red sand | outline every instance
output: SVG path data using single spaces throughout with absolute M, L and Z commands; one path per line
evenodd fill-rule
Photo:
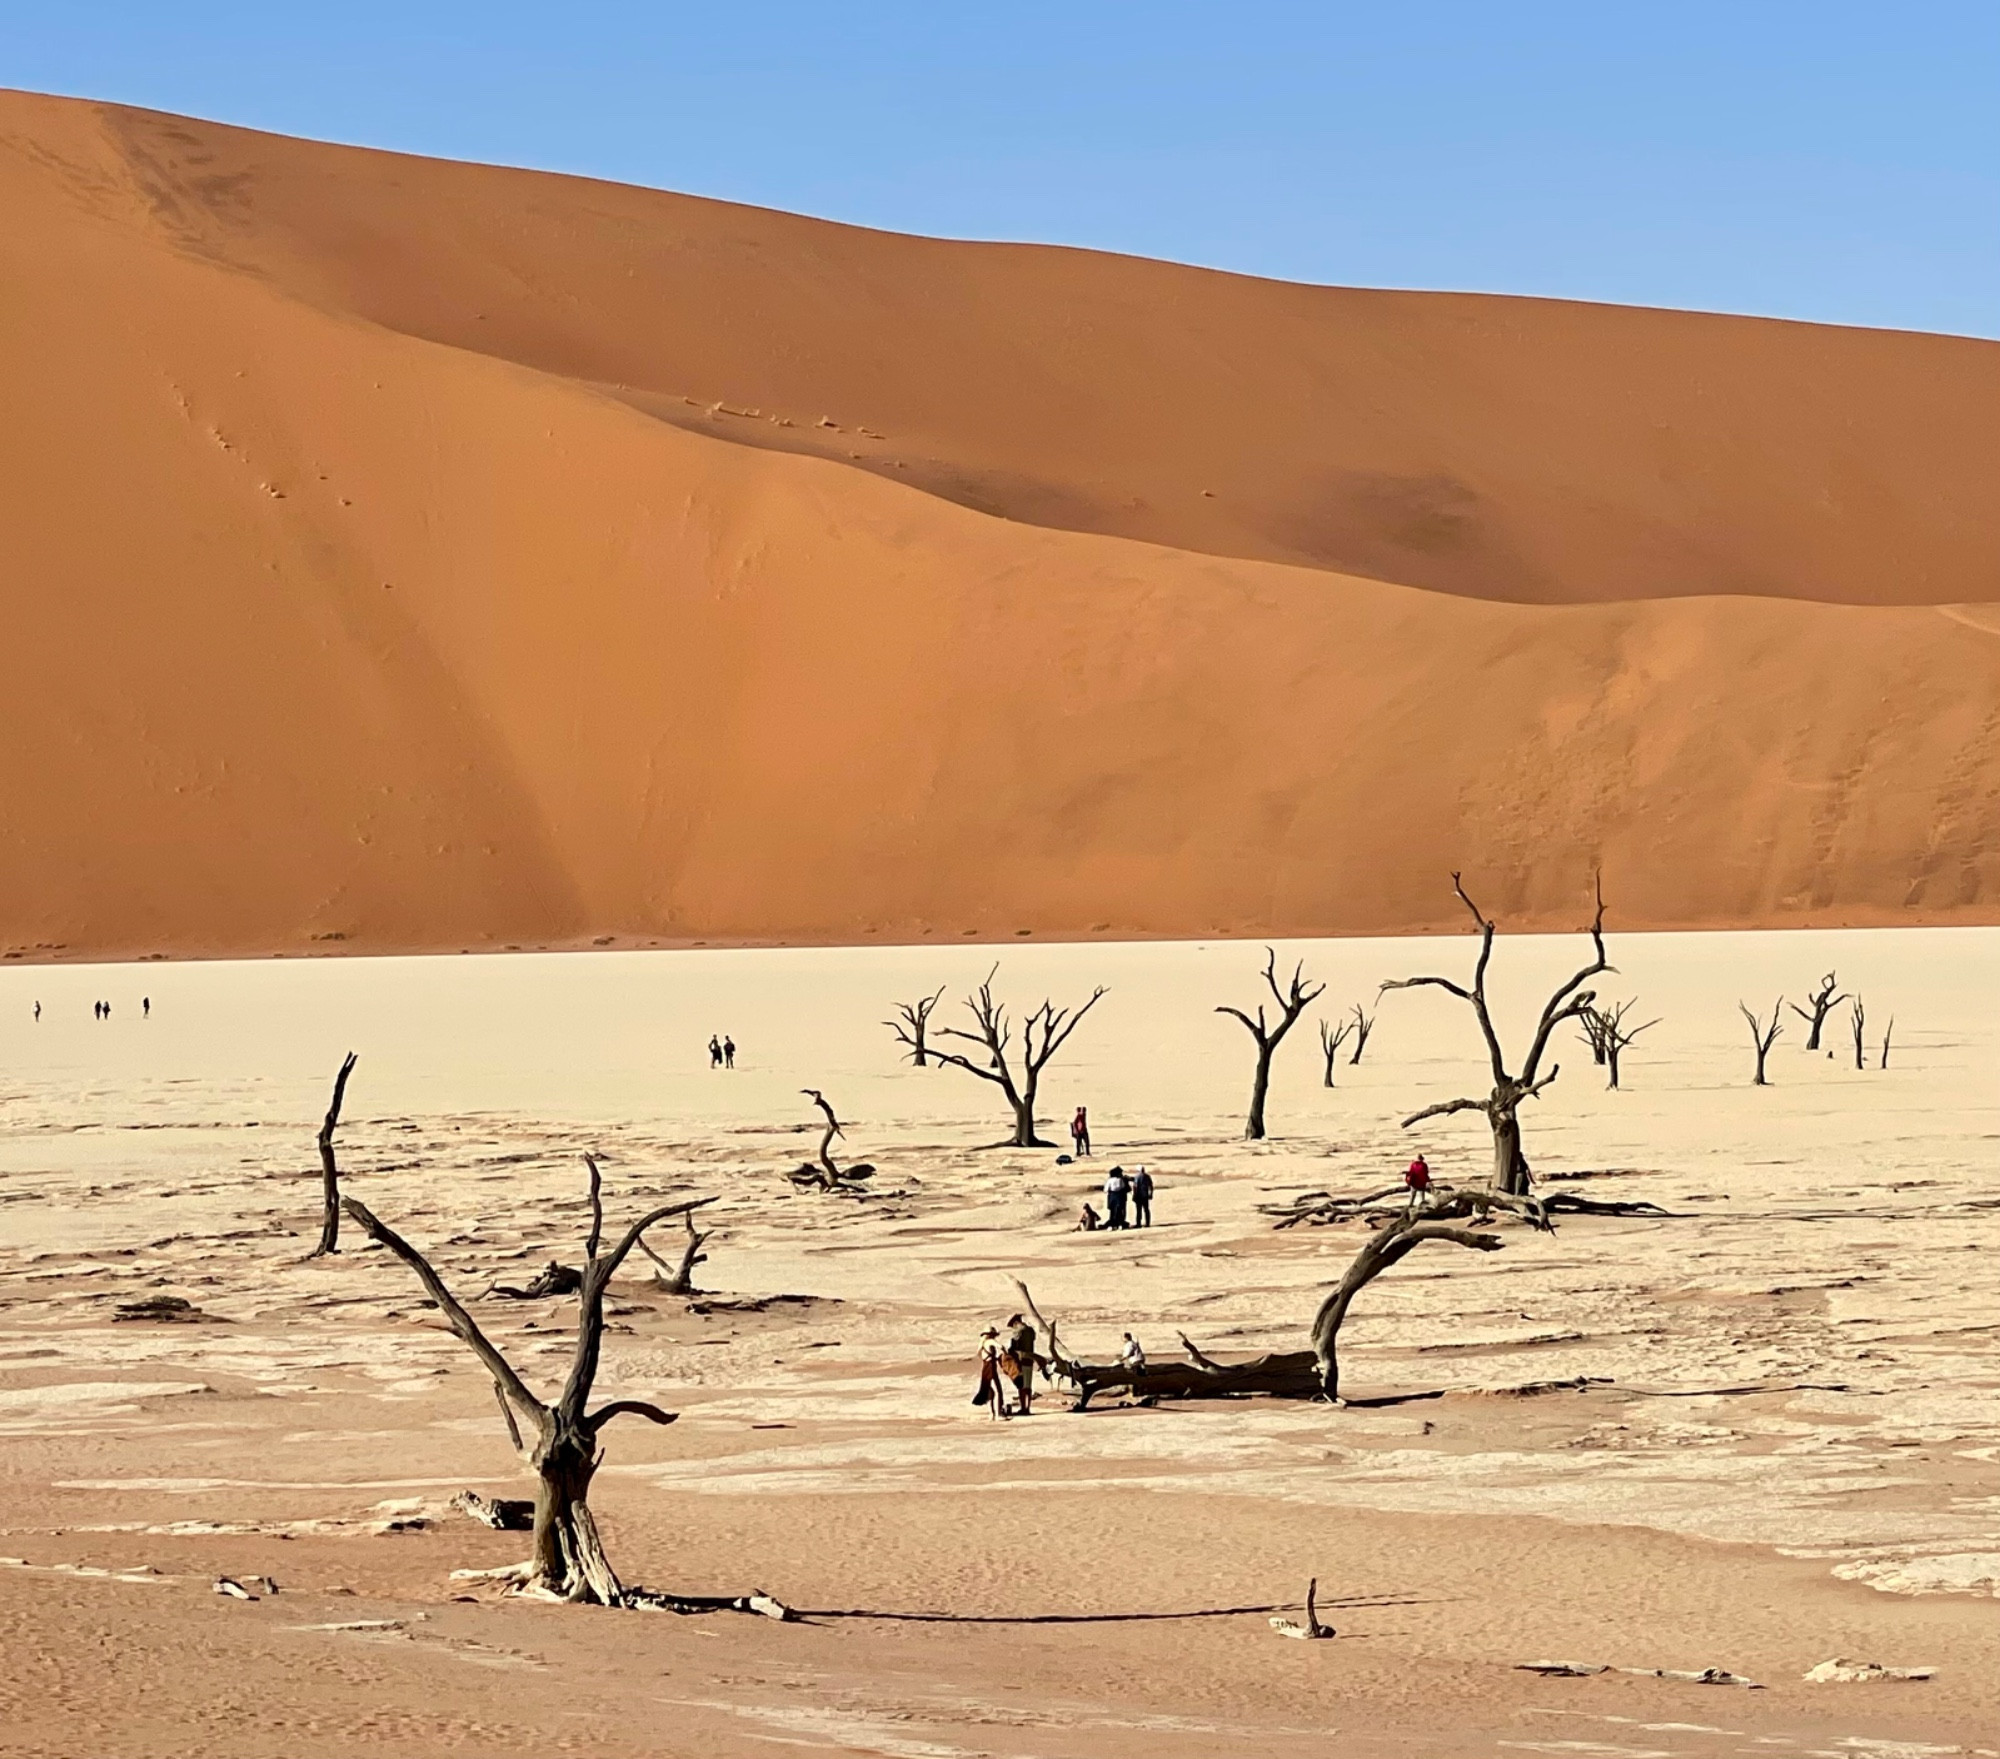
M 0 936 L 22 957 L 677 941 L 1383 932 L 1455 925 L 1444 874 L 1464 866 L 1511 924 L 1573 927 L 1595 865 L 1625 927 L 1995 920 L 2000 864 L 1986 831 L 2000 763 L 2000 553 L 2000 346 L 1983 342 L 1523 300 L 1303 288 L 1090 253 L 914 240 L 655 192 L 329 147 L 113 107 L 0 95 L 0 352 L 9 418 L 0 433 L 10 639 L 0 649 L 9 858 L 0 868 Z

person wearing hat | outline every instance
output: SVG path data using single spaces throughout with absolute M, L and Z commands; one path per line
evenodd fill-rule
M 1037 1339 L 1036 1328 L 1019 1313 L 1009 1316 L 1002 1367 L 1012 1381 L 1016 1390 L 1018 1415 L 1031 1415 Z
M 1003 1353 L 998 1327 L 989 1325 L 981 1332 L 979 1348 L 979 1382 L 973 1398 L 973 1404 L 986 1406 L 991 1417 L 998 1419 L 1007 1417 L 1001 1377 L 1001 1357 Z

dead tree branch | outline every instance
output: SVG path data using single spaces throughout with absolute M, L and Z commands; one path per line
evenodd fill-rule
M 1858 993 L 1851 997 L 1850 1023 L 1855 1067 L 1857 1071 L 1866 1071 L 1866 1052 L 1865 1035 L 1866 1012 L 1864 1002 Z
M 1048 998 L 1021 1022 L 1020 1070 L 1018 1077 L 1009 1059 L 1014 1030 L 1005 1005 L 996 1001 L 991 991 L 998 964 L 964 1005 L 973 1020 L 973 1028 L 942 1027 L 937 1036 L 960 1040 L 977 1047 L 977 1057 L 959 1051 L 930 1048 L 930 1057 L 1001 1088 L 1013 1118 L 1013 1135 L 1003 1146 L 1030 1148 L 1055 1146 L 1038 1135 L 1035 1115 L 1039 1083 L 1043 1070 L 1089 1012 L 1108 991 L 1099 985 L 1081 1007 L 1058 1009 Z
M 702 1249 L 713 1234 L 696 1230 L 691 1213 L 682 1216 L 687 1238 L 678 1264 L 670 1266 L 642 1235 L 638 1247 L 657 1266 L 653 1285 L 664 1294 L 685 1297 L 697 1294 L 692 1278 L 695 1267 L 707 1261 L 707 1254 Z
M 1554 991 L 1542 1009 L 1529 1050 L 1518 1075 L 1509 1072 L 1507 1057 L 1490 1014 L 1485 983 L 1497 926 L 1478 909 L 1455 872 L 1453 890 L 1478 927 L 1480 946 L 1470 988 L 1442 976 L 1424 976 L 1384 982 L 1383 992 L 1426 986 L 1442 989 L 1471 1006 L 1488 1053 L 1493 1081 L 1492 1093 L 1485 1101 L 1459 1100 L 1421 1110 L 1406 1121 L 1406 1128 L 1426 1118 L 1477 1109 L 1487 1116 L 1494 1147 L 1493 1190 L 1517 1196 L 1526 1195 L 1533 1177 L 1522 1150 L 1518 1108 L 1556 1078 L 1560 1065 L 1552 1065 L 1546 1077 L 1538 1073 L 1552 1033 L 1565 1021 L 1579 1019 L 1595 1004 L 1595 992 L 1583 987 L 1590 978 L 1613 969 L 1606 955 L 1603 937 L 1604 904 L 1600 878 L 1595 887 L 1595 912 L 1589 931 L 1594 958 Z
M 1056 1342 L 1054 1326 L 1037 1310 L 1023 1283 L 1015 1283 L 1049 1339 L 1049 1373 L 1076 1389 L 1075 1409 L 1083 1410 L 1098 1393 L 1120 1389 L 1138 1397 L 1218 1397 L 1260 1393 L 1283 1397 L 1339 1399 L 1338 1335 L 1354 1299 L 1375 1279 L 1421 1245 L 1443 1243 L 1481 1251 L 1500 1250 L 1505 1240 L 1491 1229 L 1496 1212 L 1514 1215 L 1542 1232 L 1554 1231 L 1546 1206 L 1535 1199 L 1484 1190 L 1466 1192 L 1439 1188 L 1429 1204 L 1368 1215 L 1371 1234 L 1314 1315 L 1306 1350 L 1268 1354 L 1239 1364 L 1215 1361 L 1182 1335 L 1186 1362 L 1149 1363 L 1137 1370 L 1123 1362 L 1094 1364 L 1077 1357 Z
M 1782 1013 L 1784 1002 L 1782 996 L 1774 1003 L 1769 1023 L 1760 1021 L 1759 1016 L 1739 1000 L 1739 1009 L 1749 1026 L 1755 1054 L 1755 1072 L 1753 1084 L 1759 1086 L 1769 1085 L 1766 1074 L 1766 1061 L 1770 1048 L 1783 1033 Z
M 608 1563 L 586 1496 L 602 1457 L 599 1434 L 616 1417 L 633 1414 L 661 1424 L 674 1422 L 674 1415 L 642 1400 L 619 1399 L 590 1412 L 587 1408 L 598 1370 L 604 1326 L 604 1296 L 613 1275 L 647 1229 L 670 1217 L 687 1215 L 713 1201 L 705 1197 L 657 1207 L 629 1226 L 609 1252 L 602 1251 L 601 1183 L 594 1157 L 586 1157 L 592 1177 L 591 1227 L 578 1295 L 577 1333 L 570 1369 L 560 1393 L 550 1402 L 539 1399 L 457 1299 L 426 1256 L 354 1198 L 343 1200 L 343 1211 L 374 1240 L 410 1267 L 454 1334 L 466 1343 L 491 1377 L 517 1451 L 522 1449 L 524 1428 L 535 1437 L 525 1451 L 537 1474 L 532 1558 L 513 1574 L 519 1586 L 563 1599 L 615 1606 L 652 1603 L 625 1589 Z
M 1362 1004 L 1356 1002 L 1352 1009 L 1355 1027 L 1354 1047 L 1349 1060 L 1351 1066 L 1357 1066 L 1361 1063 L 1364 1052 L 1375 1025 L 1375 1015 L 1364 1012 Z
M 911 1003 L 895 1004 L 899 1019 L 884 1022 L 908 1050 L 910 1060 L 916 1068 L 926 1067 L 932 1054 L 927 1043 L 927 1032 L 930 1016 L 945 994 L 942 984 L 934 994 Z
M 1281 989 L 1276 975 L 1275 950 L 1267 947 L 1267 960 L 1262 975 L 1279 1012 L 1276 1020 L 1267 1024 L 1264 1005 L 1258 1003 L 1255 1018 L 1233 1006 L 1220 1006 L 1214 1011 L 1233 1017 L 1248 1030 L 1256 1046 L 1256 1064 L 1245 1132 L 1247 1140 L 1263 1140 L 1266 1135 L 1266 1107 L 1271 1065 L 1276 1050 L 1308 1005 L 1324 993 L 1324 985 L 1308 985 L 1302 976 L 1302 961 L 1296 966 L 1287 986 Z M 1327 1085 L 1332 1085 L 1332 1055 L 1327 1056 Z
M 1345 1020 L 1335 1027 L 1323 1018 L 1317 1023 L 1324 1062 L 1323 1084 L 1327 1089 L 1335 1086 L 1335 1063 L 1340 1050 L 1347 1039 L 1356 1030 L 1353 1020 Z
M 801 1090 L 823 1114 L 825 1126 L 816 1162 L 806 1162 L 787 1175 L 795 1186 L 858 1195 L 861 1183 L 874 1176 L 876 1169 L 872 1163 L 861 1163 L 842 1168 L 831 1155 L 831 1146 L 836 1137 L 844 1137 L 844 1131 L 830 1102 L 816 1089 Z
M 1638 1035 L 1660 1023 L 1658 1017 L 1629 1027 L 1625 1023 L 1629 1011 L 1636 1006 L 1636 998 L 1630 998 L 1607 1010 L 1590 1004 L 1578 1018 L 1592 1044 L 1596 1060 L 1607 1068 L 1607 1087 L 1614 1090 L 1620 1088 L 1622 1054 Z
M 341 1206 L 334 1138 L 343 1104 L 347 1083 L 357 1061 L 356 1053 L 348 1052 L 336 1076 L 329 1108 L 317 1137 L 317 1144 L 321 1166 L 323 1209 L 321 1237 L 311 1256 L 316 1257 L 337 1252 Z
M 1808 1022 L 1809 1031 L 1805 1049 L 1816 1053 L 1821 1047 L 1822 1030 L 1829 1013 L 1842 1001 L 1848 999 L 1845 995 L 1838 993 L 1835 973 L 1829 972 L 1822 978 L 1819 989 L 1809 992 L 1805 1008 L 1796 1003 L 1788 1003 L 1792 1011 Z

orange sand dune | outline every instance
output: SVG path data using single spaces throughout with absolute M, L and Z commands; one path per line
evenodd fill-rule
M 1443 875 L 1464 866 L 1514 922 L 1571 927 L 1596 864 L 1625 926 L 1994 919 L 2000 860 L 1989 833 L 2000 759 L 2000 397 L 2000 345 L 1524 300 L 1300 288 L 1087 253 L 906 239 L 655 192 L 334 148 L 98 105 L 0 95 L 0 526 L 7 534 L 0 941 L 29 956 L 675 940 L 1389 931 L 1451 923 Z

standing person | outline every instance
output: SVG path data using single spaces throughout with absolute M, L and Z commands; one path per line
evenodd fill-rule
M 1142 1347 L 1129 1331 L 1123 1334 L 1123 1342 L 1119 1357 L 1120 1362 L 1131 1374 L 1135 1380 L 1142 1379 L 1146 1373 L 1146 1358 Z
M 38 1024 L 42 1011 L 42 1005 L 37 999 L 34 1004 L 34 1019 Z
M 987 1406 L 990 1417 L 997 1419 L 1006 1417 L 1000 1371 L 1001 1345 L 997 1327 L 987 1326 L 981 1334 L 979 1348 L 979 1380 L 973 1403 Z
M 1410 1193 L 1410 1208 L 1414 1210 L 1426 1207 L 1431 1186 L 1431 1174 L 1426 1160 L 1421 1151 L 1406 1169 L 1405 1183 Z
M 147 996 L 142 999 L 142 1018 L 150 1018 L 150 997 Z
M 1070 1127 L 1074 1148 L 1074 1152 L 1077 1157 L 1090 1157 L 1091 1151 L 1087 1111 L 1084 1106 L 1078 1105 Z
M 1154 1188 L 1154 1182 L 1149 1171 L 1144 1165 L 1137 1166 L 1130 1178 L 1130 1192 L 1133 1209 L 1133 1221 L 1135 1227 L 1150 1227 L 1152 1223 L 1151 1207 Z
M 733 1069 L 736 1049 L 733 1039 L 725 1035 L 722 1046 L 725 1065 L 728 1069 Z
M 718 1068 L 722 1066 L 723 1060 L 723 1050 L 719 1039 L 712 1034 L 708 1047 L 711 1060 L 711 1068 Z
M 1019 1313 L 1009 1316 L 1005 1358 L 1013 1364 L 1012 1372 L 1016 1391 L 1018 1415 L 1028 1415 L 1032 1413 L 1033 1379 L 1037 1358 L 1037 1330 Z
M 1104 1186 L 1104 1193 L 1107 1209 L 1106 1227 L 1110 1229 L 1124 1229 L 1127 1225 L 1126 1215 L 1129 1184 L 1122 1167 L 1114 1166 L 1107 1175 Z

